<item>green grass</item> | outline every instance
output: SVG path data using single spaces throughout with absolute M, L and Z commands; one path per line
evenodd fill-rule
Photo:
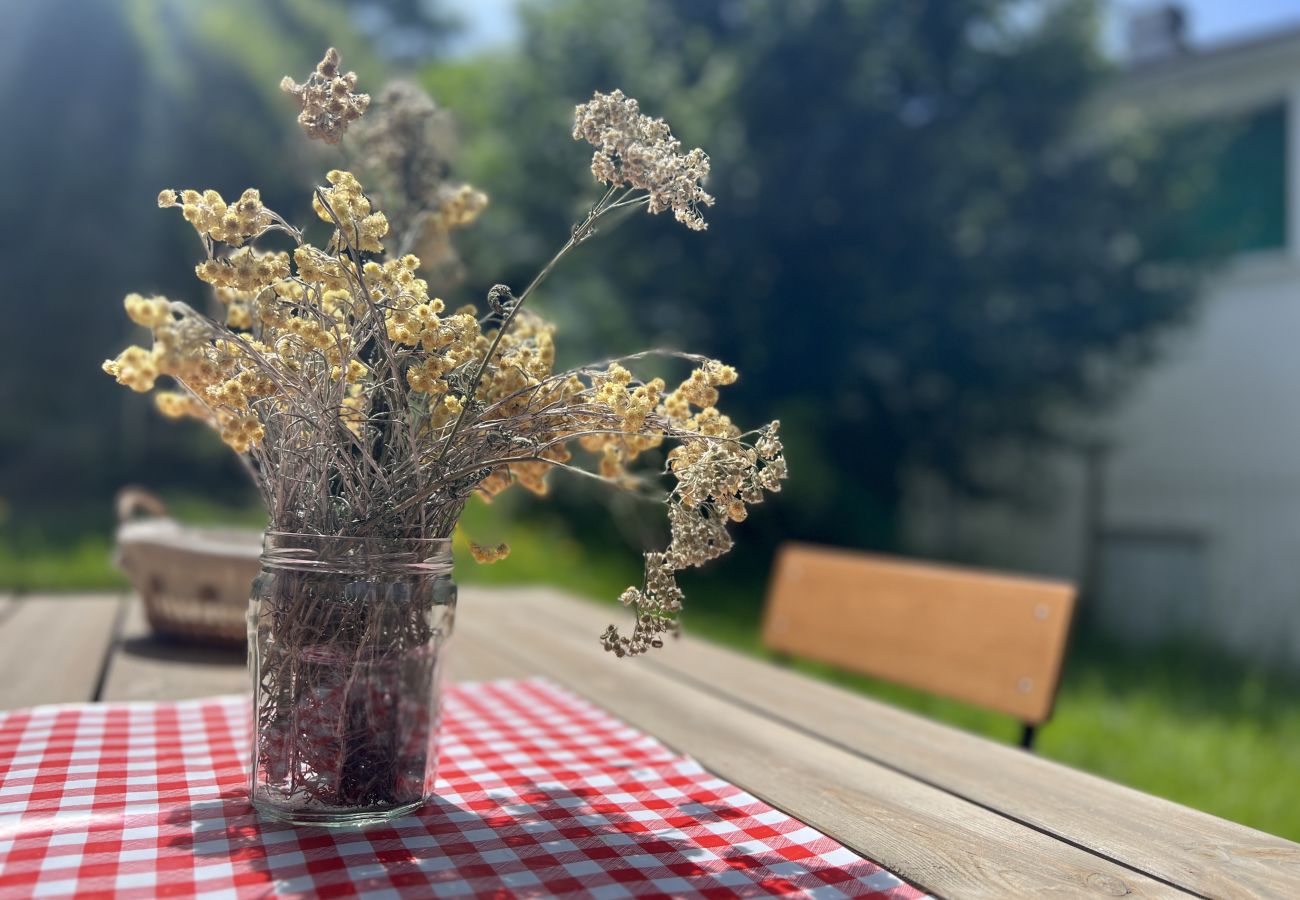
M 0 591 L 26 591 L 35 590 L 68 591 L 117 588 L 126 584 L 125 580 L 111 565 L 111 542 L 108 534 L 88 534 L 57 541 L 43 533 L 29 530 L 7 529 L 0 537 Z
M 106 505 L 87 509 L 59 509 L 40 515 L 27 514 L 0 519 L 0 591 L 69 591 L 115 589 L 125 587 L 127 581 L 113 565 L 112 512 Z M 233 525 L 261 529 L 265 524 L 264 513 L 245 504 L 235 506 L 219 504 L 189 495 L 164 494 L 162 498 L 173 516 L 188 523 Z
M 1150 792 L 1293 839 L 1300 839 L 1300 809 L 1294 801 L 1300 794 L 1300 682 L 1294 676 L 1271 672 L 1230 660 L 1211 651 L 1178 645 L 1149 652 L 1132 649 L 1119 650 L 1095 637 L 1077 641 L 1063 681 L 1056 719 L 1043 731 L 1041 746 L 1044 755 Z
M 585 597 L 614 597 L 640 576 L 640 556 L 631 550 L 623 555 L 593 556 L 556 521 L 515 520 L 511 515 L 511 499 L 507 495 L 488 505 L 472 500 L 461 519 L 461 530 L 454 542 L 456 580 L 463 584 L 554 584 Z M 470 538 L 481 544 L 495 544 L 503 540 L 511 546 L 510 555 L 500 563 L 477 565 L 467 552 Z
M 1300 720 L 1300 678 L 1257 668 L 1193 646 L 1131 649 L 1096 635 L 1082 634 L 1074 641 L 1060 691 L 1055 718 L 1039 733 L 1038 750 L 1042 755 L 1163 797 L 1288 838 L 1300 840 Z M 636 552 L 592 556 L 556 522 L 512 521 L 510 504 L 504 499 L 490 507 L 472 503 L 463 521 L 467 533 L 482 543 L 509 541 L 513 552 L 505 562 L 479 567 L 467 558 L 465 540 L 457 541 L 457 580 L 469 584 L 547 583 L 611 603 L 622 588 L 639 577 Z M 0 589 L 60 590 L 120 587 L 124 582 L 110 565 L 110 522 L 94 533 L 55 527 L 0 527 Z M 750 653 L 763 654 L 757 632 L 761 587 L 717 574 L 689 579 L 687 627 L 693 632 Z M 814 664 L 796 663 L 805 672 L 1008 743 L 1018 736 L 1019 725 L 1006 717 Z M 179 519 L 199 523 L 221 521 L 259 527 L 258 513 L 225 508 L 181 497 L 168 499 Z

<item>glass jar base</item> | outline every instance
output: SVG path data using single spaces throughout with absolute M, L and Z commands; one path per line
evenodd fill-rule
M 343 827 L 361 827 L 385 822 L 413 813 L 425 804 L 423 799 L 399 806 L 352 810 L 342 810 L 286 808 L 255 797 L 251 804 L 259 814 L 284 823 L 303 826 Z

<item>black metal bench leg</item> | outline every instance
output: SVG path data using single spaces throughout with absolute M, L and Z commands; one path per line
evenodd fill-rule
M 1036 735 L 1036 726 L 1029 724 L 1025 724 L 1021 735 L 1020 744 L 1021 747 L 1032 752 L 1034 740 Z

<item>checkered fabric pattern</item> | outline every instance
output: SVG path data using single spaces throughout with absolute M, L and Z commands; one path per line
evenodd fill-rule
M 238 696 L 186 702 L 46 706 L 0 714 L 0 897 L 64 897 L 439 896 L 759 896 L 789 894 L 823 897 L 915 898 L 920 892 L 822 834 L 761 802 L 574 695 L 544 680 L 456 685 L 447 690 L 437 798 L 417 814 L 361 830 L 295 827 L 259 819 L 246 798 L 249 704 Z

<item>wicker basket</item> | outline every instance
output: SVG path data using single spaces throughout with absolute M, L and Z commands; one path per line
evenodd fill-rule
M 127 488 L 119 494 L 117 504 L 118 523 L 116 564 L 124 571 L 143 600 L 149 623 L 156 634 L 198 643 L 243 646 L 246 642 L 246 619 L 251 585 L 259 569 L 261 533 L 252 531 L 185 527 L 168 517 L 164 506 L 155 496 L 139 488 Z M 150 517 L 138 518 L 143 511 Z

